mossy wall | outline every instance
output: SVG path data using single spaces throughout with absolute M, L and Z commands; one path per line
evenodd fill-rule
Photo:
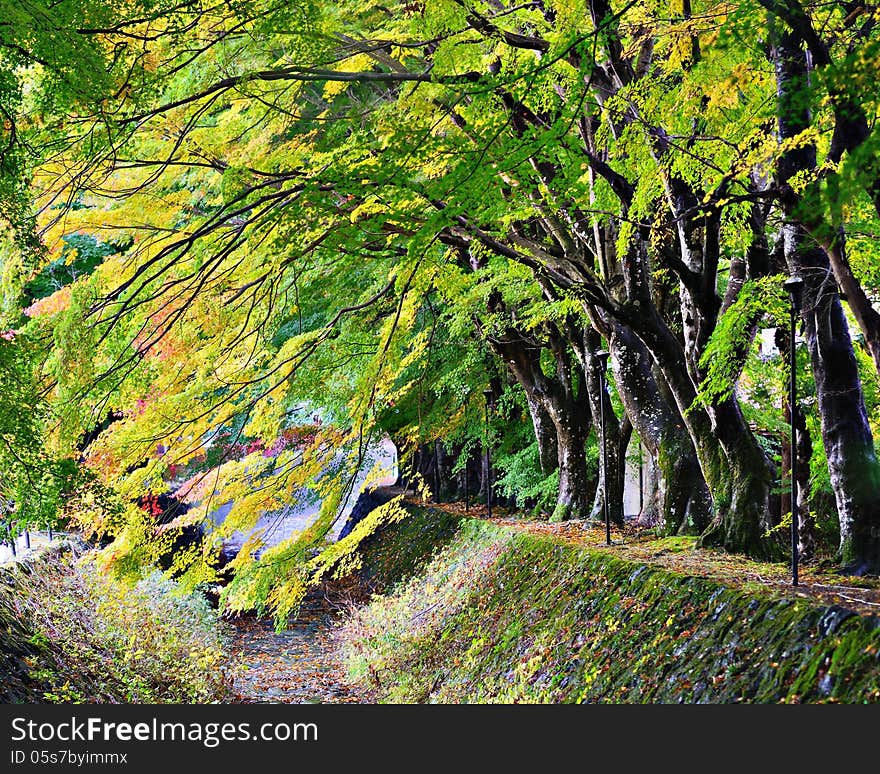
M 385 701 L 486 702 L 874 702 L 880 698 L 880 620 L 837 608 L 822 608 L 800 601 L 757 595 L 615 558 L 606 553 L 479 521 L 463 520 L 445 547 L 414 576 L 358 612 L 343 628 L 343 647 L 351 674 L 378 689 Z M 386 579 L 395 557 L 431 556 L 426 546 L 438 513 L 416 511 L 413 517 L 391 528 L 367 549 L 366 565 L 379 564 Z

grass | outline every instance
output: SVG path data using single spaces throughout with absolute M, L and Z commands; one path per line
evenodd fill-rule
M 761 564 L 696 547 L 692 539 L 628 535 L 610 548 L 603 547 L 604 533 L 579 526 L 465 519 L 453 523 L 443 511 L 413 508 L 413 515 L 367 549 L 366 566 L 381 565 L 387 591 L 351 614 L 339 633 L 340 647 L 351 675 L 389 702 L 869 702 L 880 700 L 880 630 L 875 617 L 855 615 L 805 591 L 801 597 L 773 584 L 785 576 L 785 566 Z M 407 570 L 394 578 L 394 559 L 405 545 Z M 436 548 L 431 539 L 432 525 L 445 518 L 444 537 Z M 413 572 L 412 558 L 418 556 L 425 563 Z
M 7 703 L 31 702 L 70 703 L 200 703 L 220 701 L 229 696 L 229 682 L 223 668 L 227 660 L 225 635 L 216 613 L 201 596 L 180 594 L 173 583 L 157 571 L 142 576 L 135 584 L 123 584 L 100 570 L 87 556 L 77 560 L 69 550 L 56 549 L 27 564 L 3 570 L 0 576 L 0 623 L 4 632 L 0 674 L 0 701 Z

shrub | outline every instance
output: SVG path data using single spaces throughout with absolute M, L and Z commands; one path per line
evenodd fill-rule
M 88 555 L 77 560 L 69 551 L 56 551 L 10 572 L 10 582 L 0 587 L 0 607 L 5 615 L 13 614 L 21 631 L 27 633 L 29 654 L 22 659 L 28 670 L 23 679 L 31 700 L 54 702 L 163 703 L 203 703 L 221 700 L 227 695 L 229 683 L 224 666 L 227 660 L 224 634 L 216 613 L 200 595 L 181 595 L 174 582 L 157 571 L 145 572 L 134 584 L 125 584 L 102 572 Z

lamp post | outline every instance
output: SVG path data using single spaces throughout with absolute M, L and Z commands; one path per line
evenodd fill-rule
M 643 463 L 643 447 L 640 437 L 639 439 L 639 514 L 640 518 L 644 507 L 644 486 Z
M 468 460 L 467 455 L 465 459 L 464 470 L 464 486 L 465 508 L 466 513 L 469 512 L 469 508 L 468 465 Z
M 485 399 L 485 450 L 486 472 L 487 479 L 486 484 L 487 512 L 487 518 L 492 519 L 492 478 L 491 463 L 489 443 L 489 416 L 492 405 L 493 398 L 493 394 L 492 390 L 487 388 L 483 392 Z
M 606 393 L 606 382 L 605 375 L 610 354 L 607 350 L 600 350 L 594 355 L 599 365 L 599 373 L 600 393 L 599 398 L 600 412 L 602 476 L 604 489 L 603 494 L 603 507 L 606 536 L 606 545 L 611 545 L 610 514 L 608 491 L 609 490 L 606 433 L 606 424 L 604 406 L 604 400 Z
M 794 275 L 783 283 L 791 298 L 790 312 L 789 385 L 790 429 L 791 435 L 790 439 L 791 511 L 791 563 L 792 585 L 797 586 L 799 582 L 798 575 L 798 549 L 799 527 L 797 481 L 797 442 L 796 405 L 797 395 L 796 372 L 796 323 L 801 307 L 804 282 L 801 277 Z
M 470 453 L 466 445 L 463 448 L 463 452 L 465 456 L 464 471 L 464 486 L 465 508 L 466 513 L 469 512 L 469 477 L 468 466 Z M 466 403 L 465 409 L 466 411 L 468 407 Z

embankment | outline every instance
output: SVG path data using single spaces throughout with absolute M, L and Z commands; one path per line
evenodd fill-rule
M 0 703 L 197 703 L 223 700 L 229 693 L 229 683 L 222 667 L 227 661 L 223 631 L 216 614 L 201 596 L 177 594 L 174 584 L 155 571 L 128 585 L 102 573 L 88 557 L 78 559 L 71 547 L 60 544 L 19 565 L 0 567 Z
M 710 580 L 620 559 L 599 550 L 482 521 L 458 520 L 440 511 L 414 509 L 413 516 L 371 539 L 365 550 L 365 571 L 376 588 L 387 592 L 353 613 L 341 631 L 341 646 L 350 674 L 376 691 L 381 700 L 398 702 L 874 702 L 880 700 L 880 619 L 842 609 L 727 587 Z

